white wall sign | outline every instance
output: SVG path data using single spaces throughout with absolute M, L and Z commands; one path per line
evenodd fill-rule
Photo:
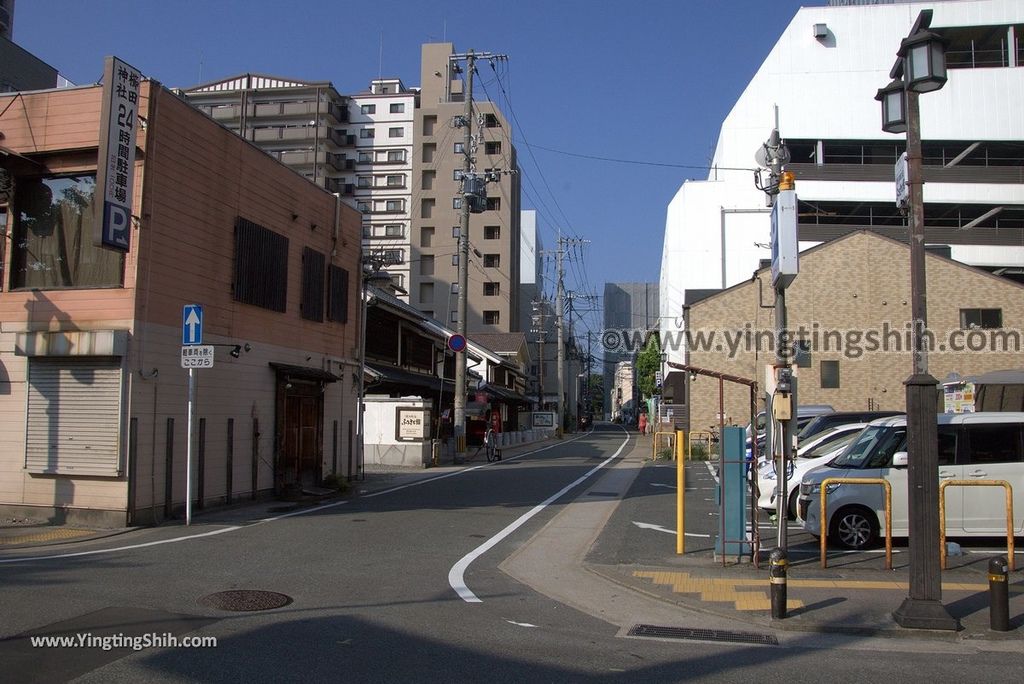
M 215 347 L 212 345 L 190 345 L 181 347 L 181 368 L 210 368 L 214 366 L 215 352 Z
M 107 57 L 105 62 L 96 185 L 102 196 L 95 201 L 96 212 L 94 244 L 126 252 L 130 247 L 132 192 L 138 120 L 139 95 L 142 76 L 140 72 L 115 57 Z
M 396 438 L 400 441 L 421 441 L 428 438 L 428 411 L 424 409 L 398 407 L 396 411 Z

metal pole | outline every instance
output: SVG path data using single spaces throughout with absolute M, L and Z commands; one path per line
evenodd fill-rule
M 557 387 L 558 391 L 557 408 L 558 413 L 556 434 L 561 437 L 563 430 L 563 421 L 564 409 L 563 404 L 564 382 L 564 304 L 563 281 L 564 274 L 563 267 L 563 240 L 559 235 L 557 257 L 556 323 L 557 341 L 557 356 L 556 363 L 558 378 Z
M 195 390 L 195 368 L 189 368 L 188 381 L 187 420 L 186 489 L 186 501 L 185 505 L 186 515 L 186 525 L 191 525 L 192 503 L 192 469 L 194 436 Z
M 777 526 L 777 546 L 785 552 L 788 548 L 788 467 L 792 460 L 794 416 L 797 410 L 795 392 L 790 392 L 790 419 L 780 421 L 781 425 L 781 449 L 776 446 L 774 451 L 781 456 L 777 461 L 776 481 L 778 486 L 776 506 Z M 790 362 L 788 325 L 785 292 L 783 286 L 776 290 L 775 306 L 776 326 L 777 330 L 776 367 L 789 366 Z M 767 420 L 773 420 L 773 416 L 767 416 Z
M 941 602 L 938 505 L 937 380 L 928 373 L 927 352 L 925 341 L 927 301 L 925 263 L 925 243 L 920 126 L 918 94 L 908 89 L 906 93 L 908 177 L 910 210 L 909 231 L 911 294 L 913 325 L 913 373 L 906 381 L 907 435 L 910 456 L 908 467 L 908 499 L 909 595 L 892 615 L 901 627 L 954 630 L 958 622 L 950 616 Z
M 458 246 L 458 279 L 459 287 L 457 303 L 457 332 L 465 338 L 467 334 L 467 304 L 470 204 L 469 197 L 465 191 L 467 187 L 465 178 L 462 183 L 462 196 L 461 219 Z M 456 462 L 462 462 L 466 450 L 465 437 L 467 349 L 456 352 L 455 362 L 454 431 L 456 439 Z M 464 179 L 472 170 L 472 100 L 475 57 L 473 50 L 469 50 L 466 57 L 467 65 L 467 90 L 465 94 L 463 152 L 463 169 Z

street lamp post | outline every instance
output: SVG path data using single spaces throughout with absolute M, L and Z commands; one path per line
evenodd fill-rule
M 958 624 L 941 603 L 941 586 L 938 507 L 937 380 L 929 374 L 925 339 L 927 311 L 924 215 L 920 121 L 918 101 L 919 93 L 937 90 L 946 82 L 943 38 L 928 31 L 932 14 L 930 10 L 922 10 L 909 34 L 901 43 L 897 60 L 890 73 L 893 82 L 878 91 L 876 98 L 882 103 L 883 131 L 897 133 L 906 131 L 906 169 L 913 333 L 913 366 L 911 376 L 905 381 L 909 462 L 908 467 L 909 545 L 909 595 L 892 615 L 900 627 L 955 630 Z

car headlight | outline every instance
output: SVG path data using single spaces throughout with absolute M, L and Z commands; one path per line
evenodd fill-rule
M 808 495 L 820 494 L 821 483 L 814 483 L 810 484 L 806 483 L 801 483 L 801 489 L 800 487 L 801 494 Z M 828 486 L 826 490 L 829 495 L 840 487 L 842 483 L 833 483 Z
M 760 473 L 760 477 L 765 480 L 772 481 L 776 480 L 776 474 L 774 469 L 765 469 Z

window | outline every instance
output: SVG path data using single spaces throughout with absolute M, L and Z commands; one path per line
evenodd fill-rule
M 457 295 L 459 291 L 459 286 L 457 282 L 453 282 L 450 286 L 450 294 L 452 294 Z
M 1021 442 L 1021 426 L 1017 424 L 977 424 L 964 426 L 969 440 L 970 464 L 1020 463 L 1022 459 Z
M 431 247 L 435 231 L 434 227 L 421 227 L 420 247 Z
M 452 229 L 452 236 L 454 239 L 458 239 L 460 237 L 461 229 L 459 226 L 453 226 Z
M 434 291 L 435 287 L 433 283 L 421 283 L 420 288 L 419 303 L 432 303 L 434 300 Z
M 491 113 L 486 113 L 483 117 L 483 127 L 490 128 L 497 127 L 500 125 L 497 118 L 495 114 Z
M 365 115 L 376 114 L 376 108 L 375 104 L 365 104 L 361 106 L 361 114 Z
M 93 205 L 95 190 L 95 174 L 70 177 L 18 178 L 15 187 L 12 253 L 13 259 L 12 288 L 40 288 L 113 287 L 122 285 L 123 256 L 119 251 L 93 246 Z
M 794 359 L 798 368 L 810 368 L 812 364 L 811 353 L 811 342 L 808 340 L 796 340 L 794 347 Z
M 358 162 L 362 164 L 372 163 L 372 158 L 370 152 L 358 152 Z
M 424 143 L 422 151 L 422 163 L 433 163 L 436 151 L 436 144 L 430 143 Z
M 461 169 L 455 169 L 453 172 L 453 180 L 456 181 L 461 181 L 463 177 L 463 170 Z
M 371 210 L 371 205 L 367 202 L 361 201 L 357 203 L 357 210 L 363 213 L 369 213 Z
M 459 262 L 459 255 L 457 254 L 453 254 L 451 258 L 451 264 L 454 266 L 458 266 Z
M 324 254 L 305 246 L 302 257 L 302 288 L 300 306 L 300 314 L 304 319 L 319 322 L 323 322 L 325 275 L 326 258 Z
M 402 224 L 389 224 L 385 226 L 385 237 L 396 237 L 400 238 L 404 236 L 404 228 Z
M 484 324 L 489 325 L 500 325 L 500 312 L 495 310 L 485 310 L 483 313 L 483 320 Z
M 492 155 L 496 155 L 501 154 L 501 141 L 486 141 L 485 144 L 485 154 Z
M 389 106 L 389 110 L 391 114 L 401 113 L 405 112 L 405 103 L 391 103 Z
M 501 197 L 489 197 L 486 201 L 486 209 L 490 211 L 497 211 L 501 209 Z
M 401 127 L 389 127 L 389 138 L 399 138 L 403 137 L 404 133 L 404 129 Z
M 434 255 L 422 255 L 420 258 L 420 275 L 425 276 L 430 276 L 434 275 Z
M 436 171 L 431 170 L 427 170 L 422 172 L 422 180 L 421 184 L 423 190 L 433 190 L 434 179 L 436 178 Z
M 367 176 L 361 176 L 357 178 L 357 186 L 360 188 L 371 188 L 371 177 Z
M 485 254 L 483 258 L 483 263 L 484 267 L 496 268 L 500 267 L 500 254 Z
M 235 242 L 233 296 L 236 301 L 280 312 L 286 312 L 288 268 L 288 238 L 238 216 L 235 226 Z
M 389 187 L 396 187 L 400 188 L 405 186 L 405 176 L 401 174 L 395 174 L 391 175 L 387 175 L 386 180 L 386 185 Z
M 362 226 L 362 232 L 364 238 L 373 238 L 373 230 L 371 225 L 367 224 Z
M 453 208 L 456 209 L 460 209 L 462 208 L 463 198 L 459 197 L 455 197 L 454 199 L 453 197 Z
M 404 263 L 404 250 L 400 249 L 386 249 L 381 252 L 384 259 L 387 264 L 400 264 Z
M 404 162 L 406 158 L 405 155 L 405 150 L 389 150 L 387 154 L 387 161 L 392 163 L 397 162 Z
M 464 151 L 464 144 L 461 142 L 458 142 L 454 143 L 454 152 L 458 154 L 462 154 Z
M 450 322 L 455 323 L 459 322 L 458 321 L 458 312 L 456 311 L 451 311 L 449 317 Z
M 839 361 L 826 361 L 822 360 L 820 368 L 821 372 L 821 388 L 826 389 L 833 389 L 840 388 L 840 372 Z
M 500 293 L 500 283 L 496 282 L 485 282 L 483 285 L 483 292 L 484 296 L 498 296 Z
M 363 128 L 360 132 L 360 138 L 365 139 L 373 139 L 375 136 L 375 129 L 371 128 Z
M 428 219 L 432 217 L 432 210 L 435 205 L 436 201 L 435 199 L 428 198 L 421 200 L 421 218 Z
M 979 309 L 960 309 L 960 329 L 967 329 L 980 328 L 985 329 L 993 329 L 1002 327 L 1002 309 Z
M 396 199 L 394 200 L 386 200 L 386 211 L 391 212 L 401 212 L 404 208 L 404 204 L 403 200 Z
M 423 135 L 428 136 L 434 135 L 434 129 L 436 125 L 437 121 L 437 115 L 430 115 L 428 116 L 424 116 L 423 121 Z
M 493 240 L 500 239 L 500 226 L 484 226 L 484 239 Z

